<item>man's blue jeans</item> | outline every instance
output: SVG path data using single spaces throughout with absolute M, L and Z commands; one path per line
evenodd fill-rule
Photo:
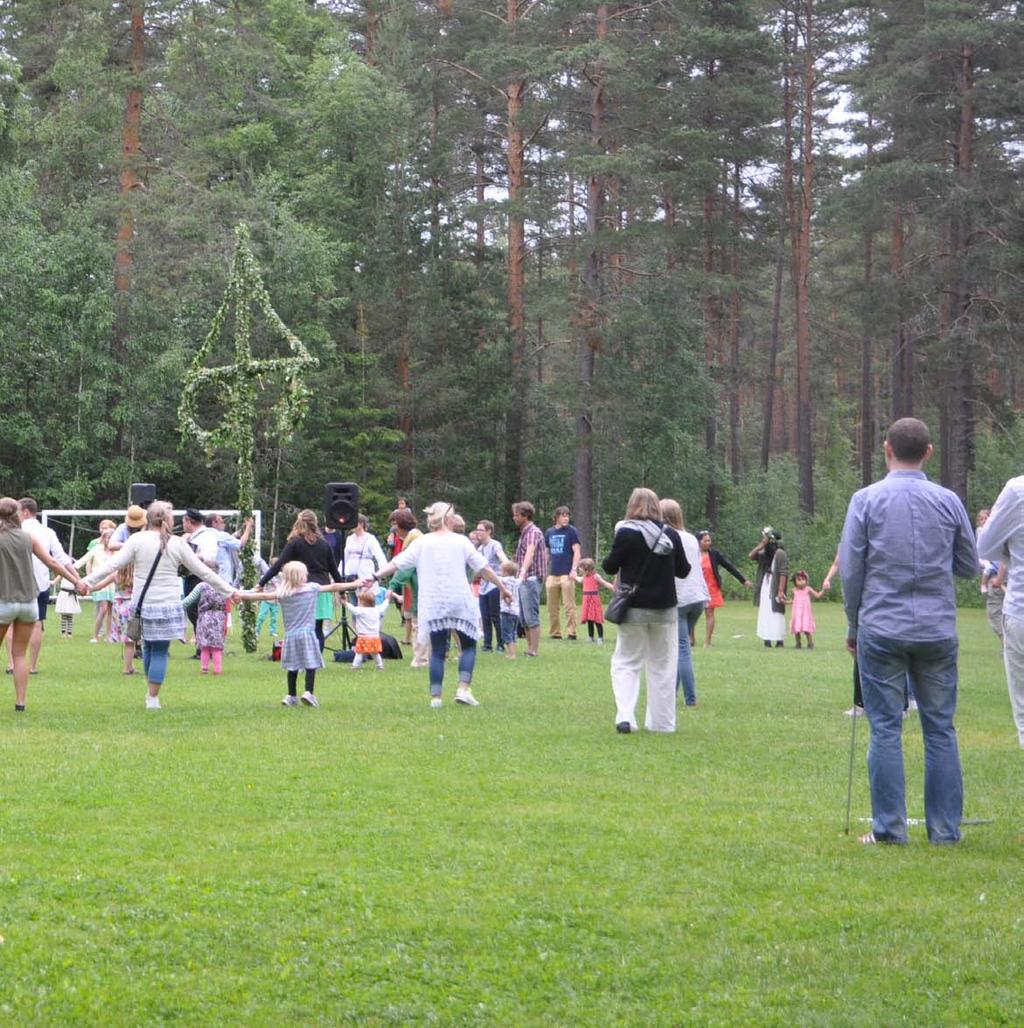
M 917 700 L 924 745 L 924 804 L 928 838 L 933 843 L 959 842 L 963 803 L 963 785 L 957 738 L 953 723 L 957 694 L 957 638 L 926 642 L 908 642 L 860 631 L 856 640 L 864 707 L 872 730 L 867 759 L 872 805 L 874 837 L 883 842 L 906 843 L 907 829 L 902 738 L 904 692 L 908 679 Z

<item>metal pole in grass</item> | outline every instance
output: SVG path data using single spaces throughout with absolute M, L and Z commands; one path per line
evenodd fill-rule
M 853 670 L 853 705 L 851 711 L 851 740 L 849 758 L 847 802 L 844 834 L 849 835 L 852 794 L 853 765 L 855 748 L 856 726 L 858 719 L 858 699 L 863 699 L 860 695 L 859 669 L 856 657 L 854 655 Z

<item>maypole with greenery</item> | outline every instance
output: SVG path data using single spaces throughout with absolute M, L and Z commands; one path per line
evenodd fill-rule
M 283 384 L 282 396 L 270 407 L 276 443 L 287 442 L 306 413 L 309 393 L 302 376 L 319 362 L 275 312 L 251 247 L 248 227 L 241 223 L 236 229 L 236 244 L 229 283 L 210 329 L 185 376 L 178 415 L 180 430 L 190 444 L 199 442 L 210 460 L 218 447 L 236 453 L 238 464 L 238 490 L 236 506 L 243 521 L 253 516 L 255 489 L 255 427 L 258 395 L 266 389 L 265 380 Z M 292 356 L 254 358 L 251 345 L 253 308 L 264 317 L 272 336 L 287 341 Z M 234 363 L 210 368 L 205 364 L 223 333 L 230 311 L 234 311 Z M 254 561 L 255 541 L 251 535 L 242 552 L 242 585 L 252 589 L 257 579 Z M 256 651 L 255 611 L 250 604 L 242 607 L 243 643 L 246 652 Z M 222 405 L 223 415 L 216 427 L 204 428 L 200 423 L 200 404 Z

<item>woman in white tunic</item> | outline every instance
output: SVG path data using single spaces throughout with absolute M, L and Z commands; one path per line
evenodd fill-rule
M 763 529 L 761 541 L 749 554 L 749 558 L 757 562 L 758 567 L 754 593 L 754 602 L 758 609 L 756 635 L 763 640 L 765 647 L 775 646 L 781 648 L 784 644 L 786 630 L 784 601 L 789 577 L 788 556 L 782 546 L 782 534 L 769 526 Z
M 476 657 L 476 642 L 481 636 L 478 605 L 470 587 L 467 569 L 494 583 L 507 600 L 511 599 L 504 586 L 466 536 L 452 531 L 454 507 L 439 501 L 426 509 L 429 534 L 417 539 L 371 577 L 367 582 L 389 576 L 399 569 L 416 568 L 418 584 L 418 632 L 420 641 L 430 645 L 429 678 L 432 707 L 440 707 L 447 646 L 451 630 L 458 634 L 461 648 L 459 663 L 459 683 L 455 699 L 458 704 L 479 706 L 470 688 Z

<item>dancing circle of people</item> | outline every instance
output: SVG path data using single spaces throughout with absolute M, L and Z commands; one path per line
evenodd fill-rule
M 892 424 L 883 444 L 889 474 L 852 497 L 836 558 L 817 591 L 805 570 L 791 571 L 781 531 L 766 524 L 748 557 L 757 567 L 753 582 L 715 546 L 710 530 L 687 531 L 679 503 L 640 486 L 633 491 L 603 561 L 584 555 L 568 506 L 556 507 L 549 529 L 541 531 L 531 502 L 517 502 L 510 511 L 519 536 L 512 556 L 506 553 L 490 520 L 479 519 L 471 531 L 451 503 L 435 502 L 424 510 L 426 532 L 404 499 L 391 514 L 385 552 L 362 514 L 342 544 L 337 532 L 323 531 L 313 510 L 299 511 L 281 553 L 269 564 L 257 557 L 259 587 L 242 590 L 240 553 L 252 533 L 252 518 L 230 533 L 219 515 L 188 508 L 175 535 L 173 507 L 163 500 L 129 508 L 121 526 L 106 518 L 81 559 L 69 558 L 53 530 L 40 523 L 35 500 L 0 498 L 0 639 L 7 638 L 17 714 L 25 711 L 29 676 L 36 673 L 54 573 L 61 636 L 71 636 L 81 595 L 96 602 L 91 640 L 123 643 L 123 674 L 133 675 L 140 646 L 148 709 L 158 710 L 172 642 L 185 640 L 189 621 L 201 674 L 221 675 L 233 604 L 258 602 L 257 633 L 282 627 L 279 657 L 288 687 L 282 705 L 319 707 L 315 674 L 324 666 L 325 624 L 335 620 L 337 593 L 355 593 L 355 602 L 340 600 L 356 634 L 350 667 L 383 669 L 382 621 L 393 602 L 399 608 L 415 668 L 426 668 L 430 707 L 442 707 L 446 662 L 457 649 L 456 705 L 479 707 L 472 686 L 478 651 L 535 660 L 540 654 L 542 588 L 547 596 L 549 639 L 576 642 L 604 645 L 605 595 L 617 599 L 617 634 L 610 667 L 617 733 L 635 733 L 642 677 L 646 679 L 646 730 L 675 732 L 678 692 L 687 708 L 698 705 L 693 656 L 699 619 L 704 616 L 703 648 L 713 646 L 716 613 L 723 605 L 722 570 L 752 592 L 758 637 L 767 649 L 782 648 L 788 633 L 798 649 L 813 650 L 816 627 L 811 601 L 822 599 L 840 574 L 856 688 L 852 716 L 866 715 L 873 735 L 867 758 L 874 816 L 864 843 L 907 842 L 900 732 L 907 710 L 920 709 L 926 752 L 926 825 L 932 843 L 958 842 L 962 815 L 962 779 L 954 721 L 957 676 L 954 578 L 981 575 L 989 621 L 1000 637 L 1019 743 L 1024 748 L 1024 570 L 1024 531 L 1017 507 L 1024 504 L 1024 477 L 1010 480 L 992 509 L 979 514 L 977 541 L 959 497 L 928 480 L 922 469 L 932 451 L 927 425 L 908 417 Z

